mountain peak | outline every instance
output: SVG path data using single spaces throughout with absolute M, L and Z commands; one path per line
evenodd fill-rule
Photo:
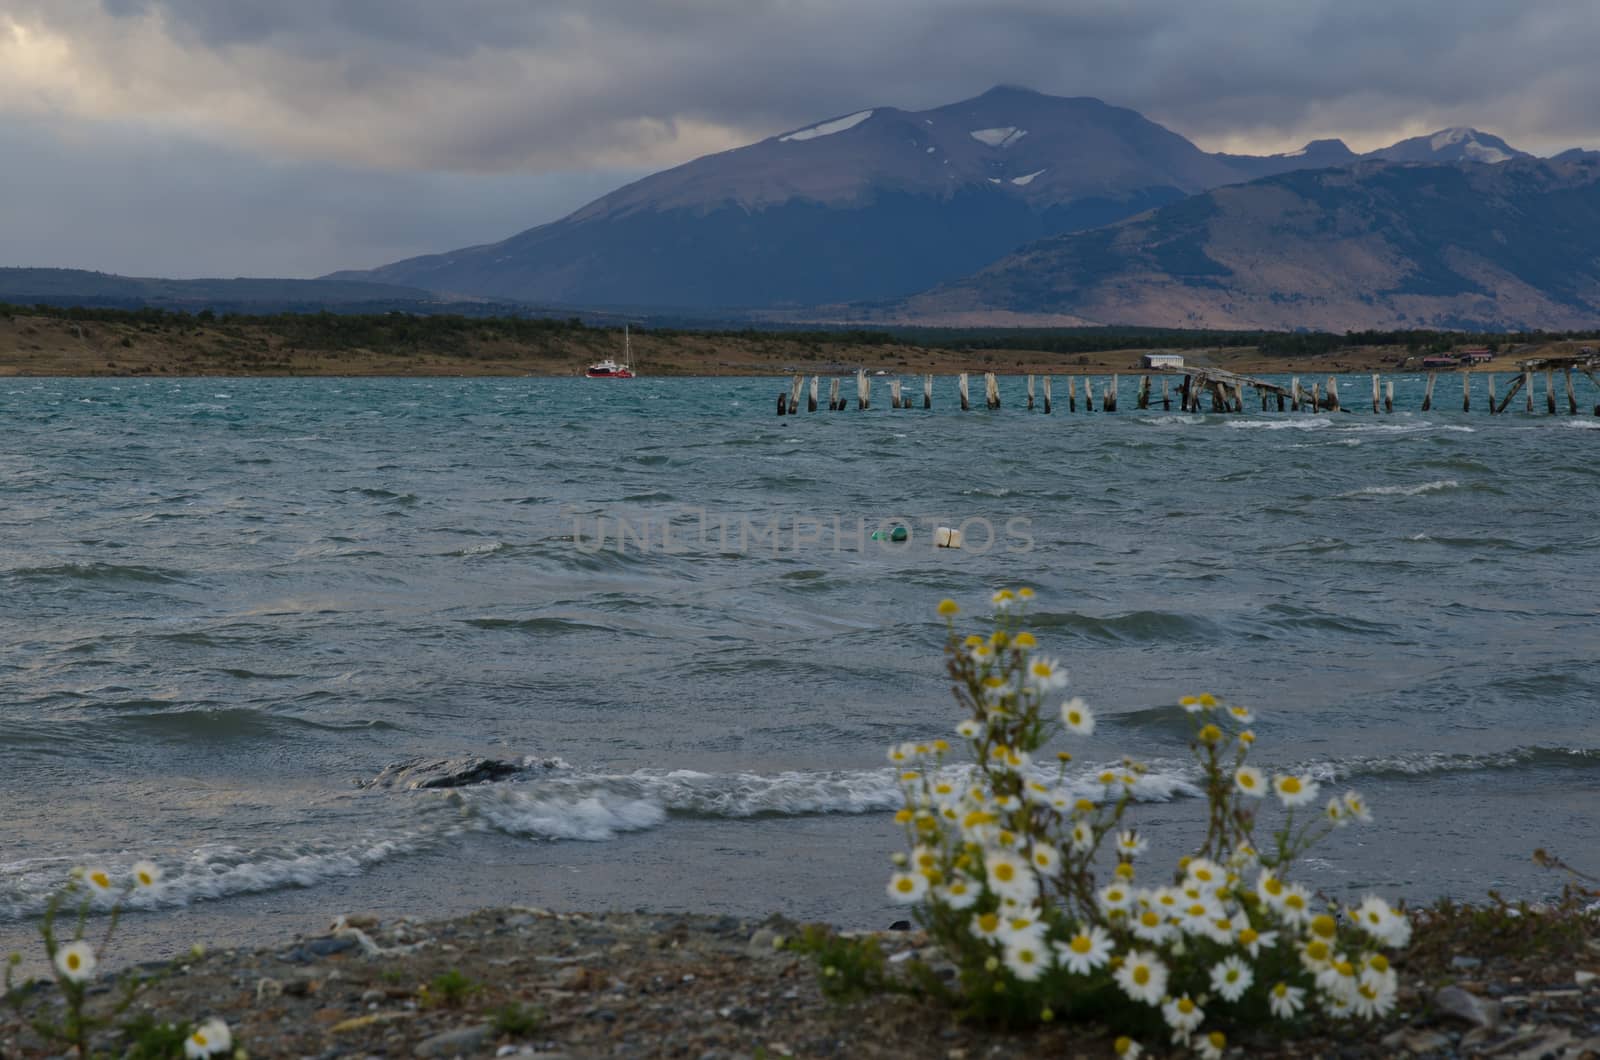
M 1494 164 L 1530 155 L 1511 146 L 1499 137 L 1470 127 L 1456 126 L 1404 140 L 1385 148 L 1368 153 L 1365 158 L 1397 162 L 1473 162 Z

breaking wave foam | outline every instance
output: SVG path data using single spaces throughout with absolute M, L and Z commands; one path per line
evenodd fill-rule
M 1368 486 L 1337 495 L 1342 498 L 1351 498 L 1365 496 L 1413 496 L 1459 488 L 1460 482 L 1454 479 L 1432 481 L 1418 485 L 1406 486 L 1400 485 Z

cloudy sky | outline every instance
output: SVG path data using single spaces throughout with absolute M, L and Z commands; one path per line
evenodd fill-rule
M 1600 142 L 1600 22 L 1589 0 L 502 0 L 0 0 L 0 265 L 68 266 L 140 275 L 311 275 L 493 240 L 556 217 L 643 173 L 835 115 L 882 104 L 917 110 L 971 97 L 1000 82 L 1131 106 L 1211 150 L 1273 152 L 1334 135 L 1361 151 L 1450 125 L 1473 125 L 1540 155 Z

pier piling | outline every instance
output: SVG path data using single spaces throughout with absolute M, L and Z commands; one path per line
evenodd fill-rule
M 1043 380 L 1043 410 L 1045 414 L 1052 414 L 1052 376 L 1046 375 Z
M 858 410 L 866 410 L 870 408 L 870 394 L 871 382 L 863 369 L 858 369 L 857 380 L 857 388 Z
M 960 407 L 962 411 L 968 411 L 970 407 L 968 373 L 963 372 L 958 375 L 958 384 Z
M 1033 374 L 1027 375 L 1027 411 L 1033 411 L 1035 403 L 1035 378 Z
M 818 403 L 819 385 L 820 381 L 818 376 L 812 375 L 809 386 L 807 410 L 809 414 L 818 411 Z
M 1430 411 L 1432 404 L 1432 396 L 1437 377 L 1437 372 L 1429 372 L 1421 407 L 1421 411 L 1426 412 Z
M 924 410 L 931 409 L 933 378 L 932 374 L 925 374 L 923 382 L 923 406 Z
M 987 371 L 984 375 L 986 407 L 991 410 L 996 410 L 1001 407 L 1001 403 L 997 379 L 995 373 Z

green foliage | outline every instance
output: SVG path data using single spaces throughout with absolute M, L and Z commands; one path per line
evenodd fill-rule
M 1003 590 L 994 596 L 996 623 L 988 634 L 957 635 L 955 601 L 942 601 L 938 611 L 950 621 L 945 661 L 962 719 L 951 740 L 936 738 L 891 746 L 905 802 L 895 820 L 904 827 L 909 853 L 897 854 L 886 892 L 892 901 L 907 905 L 958 975 L 950 999 L 965 1018 L 1014 1028 L 1061 1019 L 1095 1019 L 1127 1035 L 1159 1035 L 1209 1056 L 1219 1055 L 1227 1042 L 1221 1028 L 1276 1020 L 1293 1023 L 1305 1012 L 1373 1019 L 1394 1009 L 1398 980 L 1382 948 L 1405 945 L 1411 922 L 1374 895 L 1343 911 L 1289 877 L 1308 851 L 1336 830 L 1371 817 L 1354 791 L 1317 806 L 1318 782 L 1303 773 L 1268 776 L 1247 763 L 1255 741 L 1253 712 L 1202 693 L 1180 699 L 1207 809 L 1203 832 L 1170 874 L 1137 867 L 1149 844 L 1127 820 L 1149 770 L 1128 757 L 1083 771 L 1069 771 L 1072 752 L 1044 753 L 1055 738 L 1088 739 L 1096 728 L 1093 712 L 1080 698 L 1055 699 L 1067 679 L 1060 662 L 1036 653 L 1037 640 L 1021 623 L 1031 592 Z M 848 985 L 861 992 L 885 988 L 870 950 L 824 950 L 824 975 L 852 971 Z M 1281 821 L 1269 831 L 1259 821 L 1272 793 L 1282 805 Z
M 130 1019 L 123 1029 L 124 1040 L 128 1044 L 122 1060 L 176 1060 L 185 1056 L 185 1042 L 194 1029 L 190 1023 L 162 1022 L 151 1013 L 141 1013 Z
M 543 1009 L 513 1001 L 497 1007 L 491 1014 L 492 1025 L 497 1034 L 517 1038 L 528 1037 L 538 1032 L 545 1022 L 546 1014 Z
M 786 947 L 792 951 L 810 957 L 818 968 L 820 986 L 825 996 L 835 1001 L 850 1001 L 882 993 L 902 990 L 903 986 L 889 974 L 887 964 L 877 939 L 871 936 L 857 937 L 842 936 L 822 925 L 812 924 L 805 927 L 799 936 L 786 942 Z
M 450 969 L 434 978 L 422 991 L 422 1001 L 428 1007 L 451 1008 L 461 1008 L 469 998 L 483 989 L 483 985 L 466 976 L 457 969 Z

